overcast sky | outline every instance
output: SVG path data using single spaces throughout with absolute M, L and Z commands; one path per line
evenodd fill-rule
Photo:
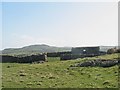
M 2 19 L 3 27 L 2 37 L 3 42 L 2 43 L 2 49 L 7 48 L 13 48 L 36 44 L 46 44 L 54 46 L 93 46 L 106 45 L 110 46 L 119 44 L 118 43 L 118 9 L 117 2 L 88 2 L 35 2 L 20 2 L 15 3 L 11 2 L 9 3 L 7 2 L 6 2 L 2 4 L 2 15 L 3 15 Z

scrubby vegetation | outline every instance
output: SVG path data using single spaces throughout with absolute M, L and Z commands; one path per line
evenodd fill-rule
M 85 58 L 73 60 L 64 61 L 60 61 L 60 58 L 58 57 L 54 58 L 50 57 L 48 58 L 48 62 L 46 62 L 39 64 L 27 64 L 9 63 L 3 63 L 2 66 L 2 71 L 3 69 L 2 76 L 2 87 L 5 88 L 118 88 L 118 66 L 116 65 L 112 67 L 107 68 L 99 67 L 69 67 L 72 65 L 82 62 L 95 59 L 108 59 L 112 60 L 118 58 L 118 54 L 111 54 L 107 55 L 99 56 L 89 58 Z
M 110 54 L 116 53 L 120 53 L 120 48 L 117 49 L 116 46 L 115 48 L 111 48 L 107 50 L 107 53 Z

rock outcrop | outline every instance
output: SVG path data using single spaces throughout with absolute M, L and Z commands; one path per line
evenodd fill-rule
M 82 63 L 77 64 L 74 66 L 79 67 L 90 67 L 88 66 L 93 67 L 98 67 L 96 66 L 101 67 L 109 67 L 120 64 L 120 60 L 116 59 L 118 60 L 110 60 L 100 59 L 96 59 L 98 60 L 94 60 L 86 61 Z

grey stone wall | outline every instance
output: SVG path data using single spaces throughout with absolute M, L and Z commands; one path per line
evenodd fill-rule
M 47 53 L 47 56 L 50 57 L 59 57 L 63 54 L 71 54 L 71 52 L 69 51 L 67 52 L 55 52 Z
M 18 57 L 6 55 L 2 55 L 2 63 L 30 63 L 40 61 L 47 61 L 47 57 L 44 53 L 43 55 L 34 55 L 22 57 Z
M 60 56 L 60 60 L 69 60 L 74 59 L 87 57 L 92 57 L 97 56 L 99 55 L 91 54 L 87 55 L 75 54 L 63 54 Z

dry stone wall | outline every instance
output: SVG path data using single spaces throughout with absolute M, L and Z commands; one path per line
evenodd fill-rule
M 44 53 L 43 55 L 34 55 L 22 57 L 18 57 L 6 55 L 2 55 L 2 63 L 30 63 L 40 61 L 47 61 L 47 57 Z
M 96 54 L 83 55 L 79 54 L 63 54 L 60 56 L 60 60 L 69 60 L 74 59 L 87 57 L 91 57 L 98 56 L 98 54 L 94 55 Z
M 71 54 L 71 52 L 67 51 L 69 52 L 55 52 L 47 53 L 47 56 L 50 57 L 59 57 L 63 54 Z

